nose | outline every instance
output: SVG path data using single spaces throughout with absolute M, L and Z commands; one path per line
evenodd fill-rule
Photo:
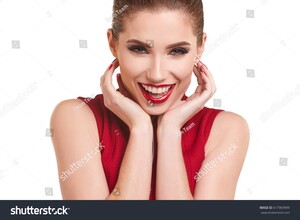
M 163 68 L 163 64 L 162 60 L 158 57 L 155 57 L 150 63 L 150 67 L 147 72 L 147 78 L 150 82 L 155 83 L 159 83 L 163 82 L 166 78 L 167 73 L 166 72 Z

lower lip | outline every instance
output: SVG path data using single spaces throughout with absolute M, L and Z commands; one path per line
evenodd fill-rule
M 174 89 L 175 85 L 172 85 L 171 87 L 166 94 L 159 98 L 156 98 L 152 96 L 146 91 L 145 90 L 141 84 L 139 82 L 139 85 L 140 89 L 146 100 L 150 101 L 155 104 L 160 104 L 166 102 L 172 93 Z

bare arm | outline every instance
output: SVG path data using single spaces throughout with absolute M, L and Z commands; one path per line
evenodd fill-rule
M 236 186 L 240 172 L 242 168 L 247 150 L 249 139 L 249 133 L 247 124 L 243 118 L 235 114 L 227 112 L 221 112 L 216 118 L 209 138 L 206 145 L 206 157 L 199 172 L 195 174 L 195 181 L 197 181 L 194 196 L 190 192 L 181 146 L 181 133 L 172 129 L 171 127 L 159 130 L 161 139 L 160 143 L 161 145 L 158 154 L 158 177 L 157 190 L 159 199 L 178 199 L 182 200 L 215 199 L 234 199 Z
M 215 93 L 216 89 L 212 74 L 202 62 L 198 62 L 193 69 L 198 81 L 198 86 L 194 94 L 185 101 L 166 112 L 159 120 L 158 135 L 158 153 L 157 192 L 157 199 L 179 199 L 183 200 L 190 199 L 220 199 L 225 198 L 230 199 L 234 198 L 235 187 L 242 167 L 249 141 L 249 133 L 247 124 L 244 119 L 237 115 L 232 113 L 222 112 L 216 118 L 208 140 L 205 147 L 206 151 L 206 156 L 201 168 L 210 169 L 207 175 L 200 176 L 203 172 L 195 173 L 195 178 L 197 182 L 194 195 L 191 194 L 182 153 L 181 142 L 181 134 L 180 129 L 186 121 L 203 108 L 205 104 L 212 96 Z M 227 159 L 222 159 L 224 153 Z M 216 164 L 220 158 L 218 165 Z M 230 147 L 235 149 L 229 149 Z
M 152 162 L 152 151 L 151 147 L 152 139 L 152 126 L 146 126 L 146 122 L 142 128 L 135 127 L 131 129 L 129 141 L 121 166 L 118 180 L 116 186 L 119 190 L 119 196 L 114 193 L 110 194 L 102 165 L 99 149 L 100 148 L 96 122 L 92 112 L 86 104 L 80 100 L 67 100 L 59 104 L 55 109 L 51 118 L 51 127 L 54 132 L 52 139 L 56 155 L 57 161 L 60 185 L 63 199 L 97 199 L 101 200 L 108 199 L 149 199 Z
M 124 199 L 149 199 L 151 182 L 152 164 L 152 152 L 153 130 L 150 116 L 144 112 L 142 108 L 136 103 L 130 99 L 120 77 L 118 79 L 121 92 L 116 91 L 112 84 L 112 76 L 114 71 L 119 65 L 116 59 L 109 67 L 101 78 L 101 87 L 103 94 L 105 106 L 108 108 L 120 118 L 128 125 L 130 132 L 130 136 L 120 169 L 118 179 L 115 188 L 110 195 L 102 164 L 100 153 L 98 148 L 102 147 L 99 141 L 97 126 L 94 116 L 91 110 L 82 100 L 68 100 L 61 103 L 56 107 L 52 115 L 50 127 L 55 131 L 52 139 L 56 155 L 62 195 L 64 199 L 107 199 L 111 200 Z
M 177 130 L 172 126 L 165 125 L 165 126 L 159 128 L 158 133 L 158 141 L 159 145 L 158 147 L 157 170 L 157 179 L 156 198 L 166 200 L 187 200 L 194 199 L 190 191 L 188 179 L 184 162 L 181 145 L 181 133 L 179 129 Z
M 246 121 L 239 115 L 229 112 L 221 112 L 216 118 L 214 123 L 208 140 L 206 144 L 206 155 L 199 172 L 195 175 L 197 183 L 195 189 L 194 198 L 197 199 L 213 200 L 218 199 L 234 199 L 236 187 L 238 180 L 246 155 L 249 143 L 249 129 Z
M 153 136 L 152 135 L 152 127 L 151 123 L 150 126 L 146 126 L 139 128 L 137 127 L 132 129 L 130 133 L 130 137 L 122 163 L 120 170 L 119 177 L 115 187 L 120 193 L 115 194 L 113 193 L 107 198 L 112 200 L 117 199 L 137 199 L 148 200 L 150 194 L 152 166 L 152 150 L 151 145 Z
M 119 65 L 118 61 L 114 60 L 101 78 L 101 84 L 100 84 L 103 94 L 105 106 L 118 116 L 122 120 L 126 123 L 130 131 L 130 137 L 122 163 L 117 183 L 115 187 L 116 193 L 112 193 L 107 199 L 138 199 L 149 200 L 151 182 L 152 166 L 152 153 L 153 129 L 150 117 L 137 103 L 133 101 L 122 82 L 121 76 L 117 77 L 120 92 L 116 91 L 112 83 L 112 78 L 114 71 Z
M 52 114 L 50 126 L 53 130 L 53 135 L 52 140 L 55 151 L 57 162 L 60 186 L 63 199 L 105 199 L 109 194 L 108 188 L 102 165 L 100 152 L 98 151 L 99 141 L 97 130 L 97 126 L 93 114 L 87 105 L 82 100 L 66 100 L 57 105 Z
M 176 106 L 174 106 L 163 115 L 159 119 L 157 135 L 158 137 L 158 160 L 157 164 L 158 168 L 157 177 L 157 193 L 156 197 L 159 199 L 175 199 L 179 200 L 193 199 L 193 196 L 190 191 L 186 170 L 182 153 L 181 140 L 181 134 L 180 130 L 184 123 L 204 107 L 206 102 L 212 97 L 216 90 L 213 78 L 211 73 L 203 63 L 199 62 L 193 67 L 193 71 L 198 80 L 198 85 L 194 94 L 187 98 L 187 100 L 183 100 Z

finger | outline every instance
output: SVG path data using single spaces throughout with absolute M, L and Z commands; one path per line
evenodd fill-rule
M 112 76 L 115 70 L 119 65 L 118 61 L 115 59 L 105 72 L 101 78 L 101 85 L 100 85 L 103 90 L 107 89 L 110 90 L 115 90 L 115 89 L 112 83 Z
M 203 64 L 200 60 L 199 63 L 197 65 L 198 69 L 199 67 L 200 72 L 204 72 L 206 75 L 207 76 L 210 78 L 212 77 L 212 74 L 205 64 Z
M 118 61 L 117 60 L 116 58 L 111 64 L 107 70 L 106 71 L 104 75 L 104 79 L 107 83 L 112 85 L 112 76 L 115 70 L 119 65 Z
M 201 71 L 201 72 L 203 79 L 204 83 L 205 81 L 205 85 L 204 92 L 211 93 L 212 93 L 212 90 L 213 88 L 211 79 L 207 76 L 205 72 Z
M 197 66 L 200 70 L 200 72 L 204 72 L 206 76 L 211 81 L 212 89 L 215 93 L 216 89 L 216 88 L 213 76 L 212 75 L 212 74 L 205 64 L 203 64 L 200 60 L 197 64 Z
M 198 85 L 202 85 L 203 84 L 203 80 L 201 75 L 201 71 L 195 66 L 194 65 L 193 71 L 197 79 Z
M 209 77 L 204 73 L 206 72 L 201 71 L 200 74 L 202 75 L 198 78 L 200 78 L 203 80 L 203 84 L 202 84 L 196 88 L 196 90 L 194 94 L 188 98 L 189 103 L 190 102 L 192 101 L 194 102 L 198 102 L 200 106 L 201 104 L 201 103 L 205 102 L 212 96 L 214 92 L 214 88 L 213 87 L 212 82 Z
M 197 78 L 200 74 L 201 68 L 201 64 L 199 64 L 200 60 L 198 63 L 194 64 L 194 68 L 193 69 L 196 76 Z
M 214 79 L 210 71 L 206 70 L 208 71 L 203 71 L 204 75 L 205 74 L 204 78 L 207 78 L 209 81 L 211 86 L 211 90 L 214 94 L 216 90 L 216 87 Z
M 206 69 L 208 70 L 207 66 L 201 61 L 199 61 L 196 65 L 202 72 L 205 68 Z

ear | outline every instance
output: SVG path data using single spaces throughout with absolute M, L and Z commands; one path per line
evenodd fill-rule
M 199 46 L 197 50 L 197 54 L 201 56 L 204 51 L 207 38 L 207 34 L 205 33 L 203 33 L 202 38 L 202 42 L 201 46 Z
M 108 29 L 107 32 L 108 43 L 111 51 L 112 55 L 117 58 L 116 46 L 117 46 L 116 40 L 113 38 L 112 29 Z

